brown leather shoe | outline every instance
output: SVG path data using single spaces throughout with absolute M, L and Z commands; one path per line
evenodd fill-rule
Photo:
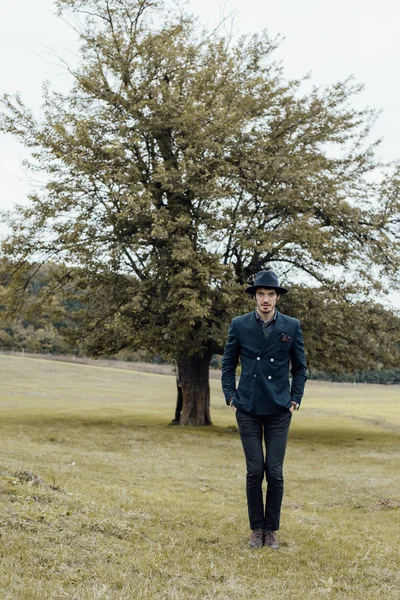
M 252 548 L 259 548 L 263 547 L 264 541 L 264 534 L 263 529 L 259 528 L 254 530 L 253 530 L 250 536 L 249 541 L 249 546 Z
M 276 533 L 273 531 L 264 531 L 264 546 L 268 546 L 272 549 L 277 549 L 279 548 L 279 544 L 277 540 Z

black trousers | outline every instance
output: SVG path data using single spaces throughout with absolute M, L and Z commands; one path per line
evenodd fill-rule
M 236 415 L 238 425 L 246 460 L 247 471 L 246 480 L 246 489 L 250 526 L 252 530 L 259 528 L 275 531 L 279 529 L 281 507 L 284 489 L 283 470 L 283 464 L 292 414 L 289 409 L 276 415 L 264 416 L 249 415 L 237 410 Z M 265 508 L 264 512 L 262 485 L 265 471 L 267 486 Z M 265 457 L 263 447 L 263 437 L 265 444 Z

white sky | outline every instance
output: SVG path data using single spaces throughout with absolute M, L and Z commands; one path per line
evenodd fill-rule
M 393 0 L 340 0 L 330 3 L 319 0 L 234 0 L 224 3 L 213 0 L 189 0 L 187 4 L 190 11 L 198 15 L 202 24 L 212 29 L 225 16 L 235 11 L 233 31 L 237 34 L 267 29 L 272 37 L 279 34 L 285 38 L 276 54 L 276 58 L 282 60 L 287 77 L 295 78 L 311 72 L 313 84 L 330 84 L 354 74 L 357 81 L 365 84 L 365 89 L 357 103 L 383 110 L 374 129 L 375 137 L 383 137 L 379 153 L 383 158 L 396 161 L 400 158 L 400 119 L 399 115 L 400 93 L 400 79 L 398 75 L 400 60 L 400 3 Z M 0 26 L 0 94 L 20 91 L 26 104 L 38 113 L 40 107 L 42 83 L 48 79 L 54 88 L 67 91 L 71 81 L 60 68 L 45 61 L 54 60 L 46 51 L 50 47 L 70 62 L 74 61 L 73 53 L 77 47 L 76 34 L 54 15 L 55 9 L 52 0 L 18 0 L 18 2 L 3 2 Z M 26 152 L 7 136 L 0 136 L 0 210 L 11 208 L 15 202 L 22 203 L 34 183 L 20 165 Z M 394 305 L 400 308 L 400 292 L 390 297 Z

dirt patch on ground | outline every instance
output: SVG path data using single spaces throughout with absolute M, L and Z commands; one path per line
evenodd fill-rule
M 371 506 L 376 510 L 400 509 L 400 502 L 387 498 L 381 498 Z
M 304 505 L 294 502 L 289 502 L 287 503 L 283 503 L 282 505 L 284 508 L 296 510 L 300 509 L 304 509 Z

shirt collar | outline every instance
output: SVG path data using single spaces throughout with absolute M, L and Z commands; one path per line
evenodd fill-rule
M 277 311 L 275 308 L 274 312 L 274 316 L 268 321 L 267 322 L 262 319 L 258 313 L 256 309 L 255 312 L 254 310 L 256 318 L 261 324 L 266 325 L 276 321 L 277 315 Z

